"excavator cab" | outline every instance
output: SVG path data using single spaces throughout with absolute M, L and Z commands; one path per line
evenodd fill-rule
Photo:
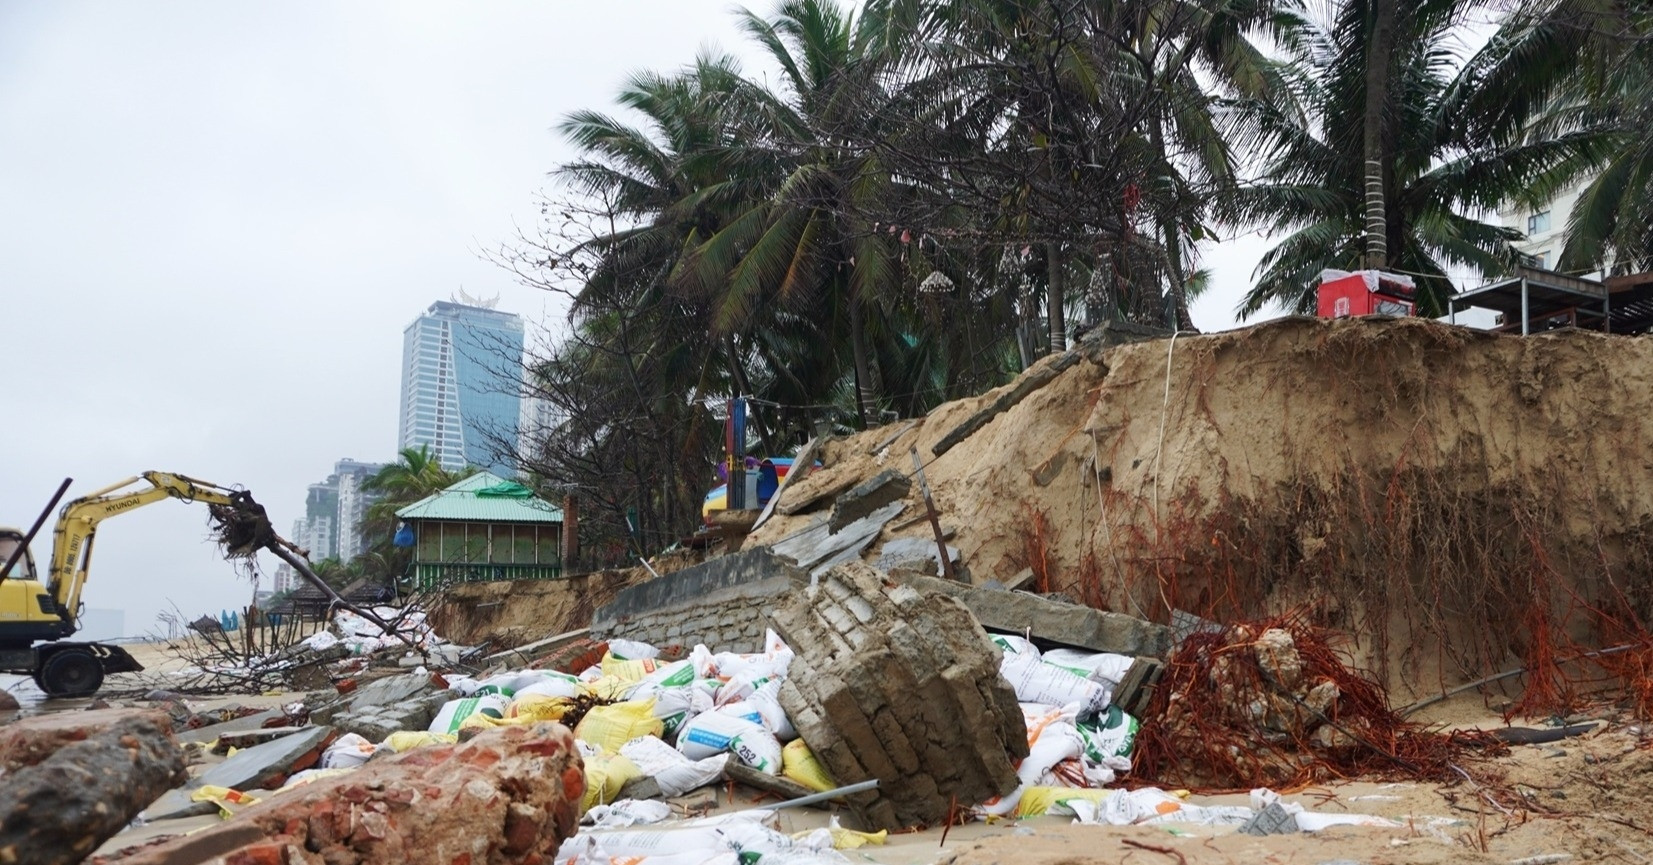
M 73 632 L 73 624 L 65 621 L 46 586 L 39 580 L 32 554 L 25 548 L 0 585 L 0 650 L 26 648 L 32 641 L 58 639 Z M 25 536 L 19 529 L 0 527 L 0 566 L 24 544 Z
M 21 530 L 8 527 L 0 527 L 0 565 L 9 560 L 24 542 L 25 536 Z M 29 551 L 25 550 L 22 555 L 7 574 L 8 579 L 36 580 L 33 558 Z

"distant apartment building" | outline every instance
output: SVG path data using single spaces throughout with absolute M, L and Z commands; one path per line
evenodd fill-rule
M 272 587 L 272 593 L 279 594 L 296 589 L 298 585 L 297 574 L 291 566 L 284 562 L 277 567 L 273 576 Z
M 524 325 L 517 315 L 496 310 L 493 303 L 463 296 L 466 302 L 438 301 L 405 328 L 398 448 L 427 448 L 443 467 L 454 471 L 473 465 L 506 477 L 516 476 L 512 457 L 516 452 L 521 409 L 519 395 L 524 339 Z
M 374 540 L 363 533 L 367 510 L 379 496 L 363 489 L 364 483 L 382 468 L 383 464 L 362 462 L 346 458 L 337 462 L 331 475 L 324 481 L 310 485 L 307 493 L 305 518 L 295 521 L 292 538 L 299 546 L 309 551 L 311 562 L 335 557 L 346 563 L 369 548 Z
M 339 545 L 338 554 L 340 559 L 346 562 L 358 555 L 367 552 L 374 539 L 364 536 L 364 530 L 368 507 L 382 496 L 363 489 L 363 484 L 385 466 L 379 463 L 368 463 L 345 459 L 336 463 L 333 477 L 336 481 L 338 499 L 337 512 Z
M 1567 223 L 1579 195 L 1594 178 L 1586 177 L 1548 203 L 1535 209 L 1512 205 L 1500 211 L 1499 220 L 1505 226 L 1523 233 L 1526 237 L 1513 245 L 1528 257 L 1528 264 L 1547 270 L 1556 270 L 1568 237 Z M 1601 276 L 1601 270 L 1598 269 L 1569 275 L 1592 278 Z

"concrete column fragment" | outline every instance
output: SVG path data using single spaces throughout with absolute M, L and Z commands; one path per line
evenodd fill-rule
M 45 736 L 29 736 L 31 745 L 39 745 L 62 733 L 58 747 L 31 764 L 10 766 L 0 787 L 0 862 L 16 865 L 73 865 L 123 829 L 149 803 L 187 778 L 182 750 L 170 737 L 167 723 L 150 713 L 133 713 L 111 720 L 97 717 L 82 739 L 72 740 L 65 720 L 46 725 L 53 733 Z

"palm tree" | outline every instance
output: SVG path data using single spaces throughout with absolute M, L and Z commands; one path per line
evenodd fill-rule
M 1492 128 L 1486 91 L 1508 83 L 1483 79 L 1484 58 L 1474 58 L 1460 69 L 1451 47 L 1465 7 L 1451 0 L 1400 0 L 1394 21 L 1394 57 L 1384 80 L 1387 96 L 1381 118 L 1384 174 L 1380 188 L 1369 183 L 1366 125 L 1370 122 L 1367 64 L 1380 53 L 1372 49 L 1378 22 L 1362 1 L 1346 0 L 1323 19 L 1305 2 L 1281 8 L 1276 16 L 1276 39 L 1286 57 L 1283 67 L 1294 96 L 1287 105 L 1251 101 L 1234 128 L 1243 148 L 1268 155 L 1259 182 L 1232 195 L 1227 211 L 1230 222 L 1287 234 L 1261 261 L 1259 278 L 1239 308 L 1246 317 L 1273 300 L 1294 312 L 1311 311 L 1321 270 L 1357 270 L 1381 259 L 1388 269 L 1411 275 L 1418 284 L 1420 314 L 1440 315 L 1453 286 L 1446 269 L 1460 266 L 1485 275 L 1499 274 L 1519 259 L 1511 244 L 1520 234 L 1464 214 L 1494 210 L 1504 200 L 1531 185 L 1581 146 L 1577 136 L 1525 141 Z M 1374 243 L 1368 221 L 1382 211 L 1383 239 Z
M 1653 139 L 1647 132 L 1653 125 L 1653 4 L 1645 0 L 1534 0 L 1509 17 L 1474 71 L 1482 80 L 1501 84 L 1485 93 L 1480 108 L 1494 134 L 1520 133 L 1527 142 L 1568 141 L 1573 145 L 1568 155 L 1513 199 L 1536 210 L 1582 182 L 1568 221 L 1567 241 L 1555 268 L 1580 274 L 1607 266 L 1620 273 L 1653 269 Z
M 749 346 L 775 332 L 782 323 L 818 330 L 841 322 L 848 333 L 858 415 L 863 425 L 879 394 L 868 325 L 880 320 L 880 303 L 901 279 L 891 239 L 863 215 L 897 192 L 889 174 L 872 155 L 841 145 L 863 131 L 848 128 L 868 123 L 867 106 L 877 101 L 878 66 L 889 58 L 881 3 L 858 16 L 830 0 L 786 0 L 771 19 L 743 10 L 740 24 L 782 70 L 781 92 L 749 84 L 734 93 L 748 130 L 754 133 L 732 163 L 750 179 L 753 194 L 720 230 L 707 236 L 678 269 L 677 278 L 696 288 L 714 307 L 714 332 L 728 341 L 744 335 Z M 770 355 L 771 370 L 783 377 L 802 369 L 835 370 L 831 339 L 805 340 L 806 354 L 782 360 Z M 736 382 L 751 394 L 751 381 Z

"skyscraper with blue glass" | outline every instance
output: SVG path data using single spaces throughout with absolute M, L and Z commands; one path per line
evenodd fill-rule
M 484 468 L 507 478 L 516 475 L 510 458 L 515 453 L 520 409 L 519 392 L 525 329 L 520 318 L 468 297 L 473 303 L 438 301 L 405 329 L 399 448 L 427 447 L 445 469 L 456 470 L 469 465 Z

